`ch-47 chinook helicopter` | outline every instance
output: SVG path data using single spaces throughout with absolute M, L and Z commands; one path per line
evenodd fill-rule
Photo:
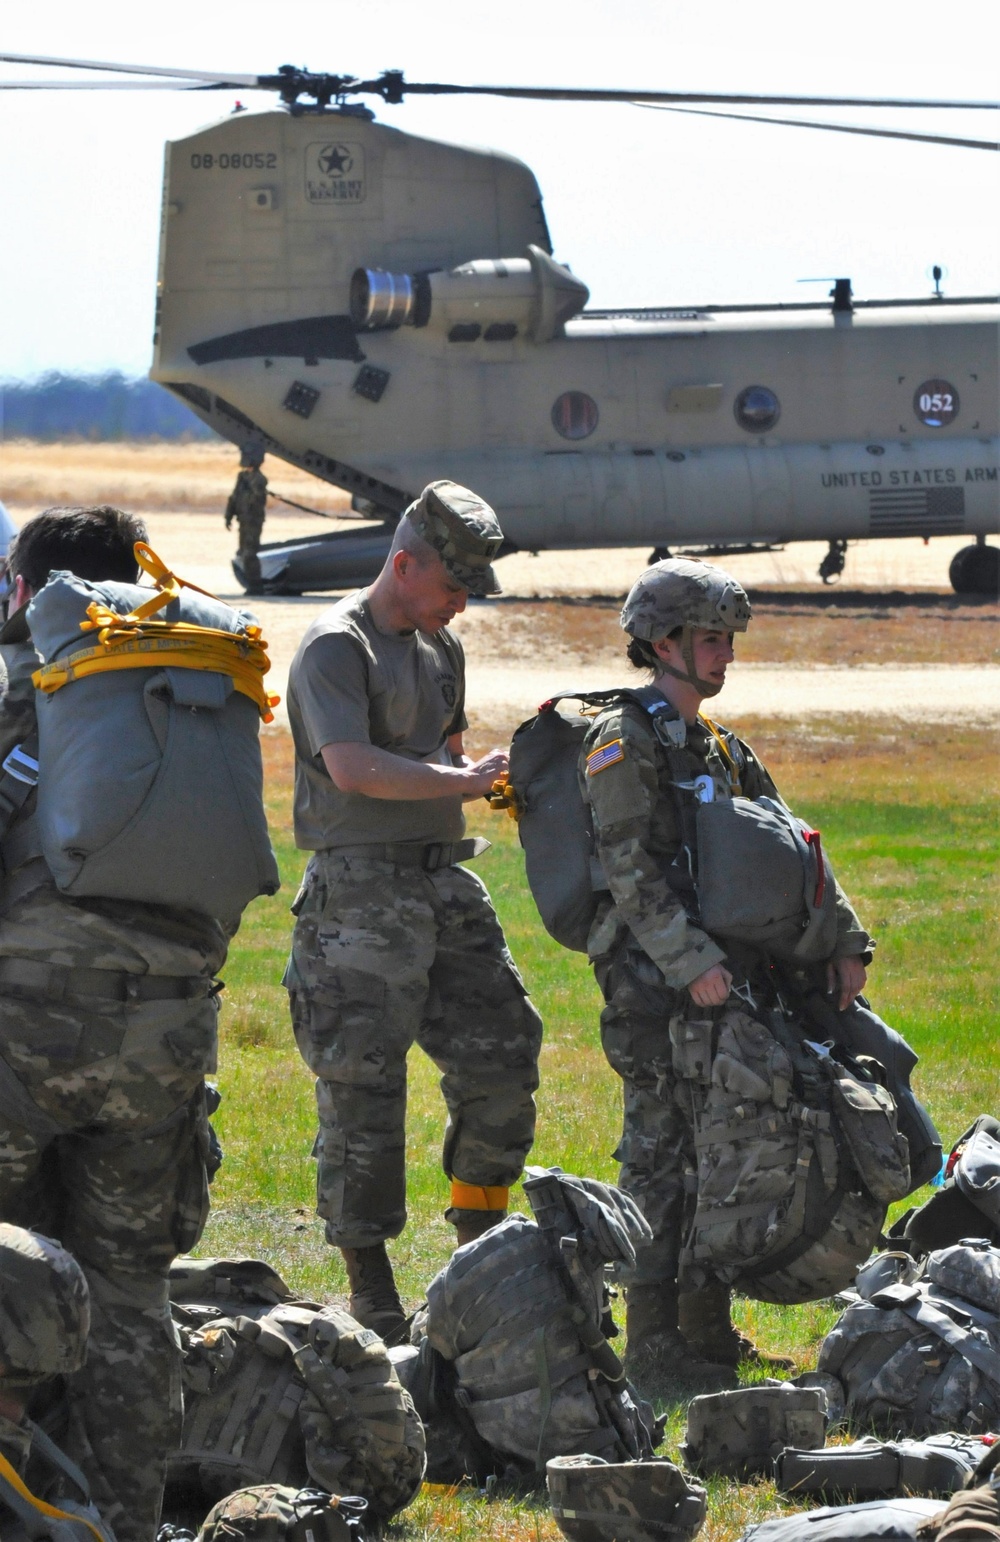
M 588 311 L 588 287 L 552 256 L 539 187 L 528 166 L 506 155 L 431 141 L 384 125 L 351 97 L 370 95 L 396 105 L 408 94 L 496 95 L 537 99 L 626 101 L 719 114 L 763 106 L 996 108 L 996 102 L 928 102 L 408 83 L 394 70 L 368 81 L 284 67 L 271 76 L 231 75 L 4 54 L 1 59 L 158 77 L 183 89 L 272 89 L 282 98 L 280 111 L 236 113 L 166 148 L 153 378 L 179 395 L 213 430 L 245 449 L 274 454 L 347 491 L 368 523 L 356 529 L 262 546 L 264 589 L 288 594 L 367 582 L 381 566 L 398 515 L 427 482 L 444 475 L 474 487 L 498 509 L 510 550 L 623 546 L 752 551 L 798 540 L 827 540 L 820 576 L 837 577 L 851 538 L 969 534 L 949 569 L 957 592 L 998 592 L 1000 551 L 984 538 L 1000 529 L 999 297 L 950 297 L 855 299 L 849 278 L 836 279 L 828 302 Z M 765 117 L 777 121 L 996 151 L 991 141 Z

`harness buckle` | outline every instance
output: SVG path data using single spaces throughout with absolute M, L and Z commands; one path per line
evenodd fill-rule
M 28 754 L 20 743 L 12 748 L 2 763 L 2 770 L 18 781 L 32 787 L 37 785 L 39 773 L 39 761 Z

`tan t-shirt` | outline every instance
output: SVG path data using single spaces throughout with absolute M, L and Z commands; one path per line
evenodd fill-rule
M 428 800 L 390 800 L 339 791 L 322 761 L 321 748 L 332 743 L 365 743 L 412 760 L 451 764 L 446 739 L 467 727 L 464 711 L 464 655 L 459 639 L 445 628 L 438 632 L 386 633 L 376 628 L 364 589 L 336 603 L 312 623 L 302 640 L 290 670 L 286 704 L 296 752 L 294 822 L 296 845 L 307 850 L 358 844 L 453 841 L 461 839 L 465 826 L 460 795 Z

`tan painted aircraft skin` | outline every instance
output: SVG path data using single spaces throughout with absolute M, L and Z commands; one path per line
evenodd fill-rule
M 539 187 L 527 166 L 503 154 L 432 142 L 385 126 L 356 111 L 239 113 L 167 148 L 154 378 L 177 389 L 200 416 L 237 444 L 253 443 L 353 492 L 381 517 L 394 517 L 427 481 L 447 475 L 472 486 L 495 505 L 510 543 L 524 549 L 620 545 L 709 546 L 904 535 L 986 535 L 1000 530 L 1000 300 L 855 301 L 841 283 L 832 305 L 669 308 L 651 312 L 586 312 L 587 287 L 551 258 Z M 338 587 L 353 563 L 361 582 L 386 545 L 386 527 L 377 526 L 345 566 L 289 566 L 283 548 L 262 549 L 265 579 L 279 589 Z M 333 557 L 340 536 L 310 543 Z

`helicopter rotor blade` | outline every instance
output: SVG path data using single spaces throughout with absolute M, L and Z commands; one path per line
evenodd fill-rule
M 0 91 L 16 91 L 33 90 L 55 91 L 64 90 L 87 91 L 123 90 L 140 91 L 211 91 L 229 89 L 249 89 L 240 83 L 231 81 L 207 84 L 182 79 L 173 81 L 22 81 L 18 80 L 0 81 Z
M 236 85 L 246 88 L 257 85 L 258 75 L 231 74 L 147 65 L 138 65 L 3 52 L 0 56 L 0 62 L 64 67 L 76 69 L 102 71 L 202 82 L 223 88 Z M 43 83 L 47 88 L 52 89 L 51 83 Z
M 681 116 L 711 117 L 736 122 L 741 121 L 815 129 L 866 136 L 899 139 L 948 146 L 1000 152 L 1000 142 L 978 140 L 959 137 L 880 128 L 873 126 L 860 126 L 741 113 L 729 113 L 696 108 L 673 107 L 658 103 L 637 102 L 633 105 L 654 110 L 674 112 Z
M 394 88 L 402 95 L 492 95 L 517 99 L 589 102 L 619 102 L 627 104 L 661 104 L 682 106 L 688 104 L 721 104 L 735 106 L 784 106 L 969 109 L 992 110 L 1000 107 L 1000 100 L 984 101 L 879 97 L 875 98 L 745 94 L 588 88 L 532 87 L 489 85 L 465 85 L 405 81 L 399 73 L 390 71 L 375 80 L 354 83 L 353 91 L 382 95 Z

